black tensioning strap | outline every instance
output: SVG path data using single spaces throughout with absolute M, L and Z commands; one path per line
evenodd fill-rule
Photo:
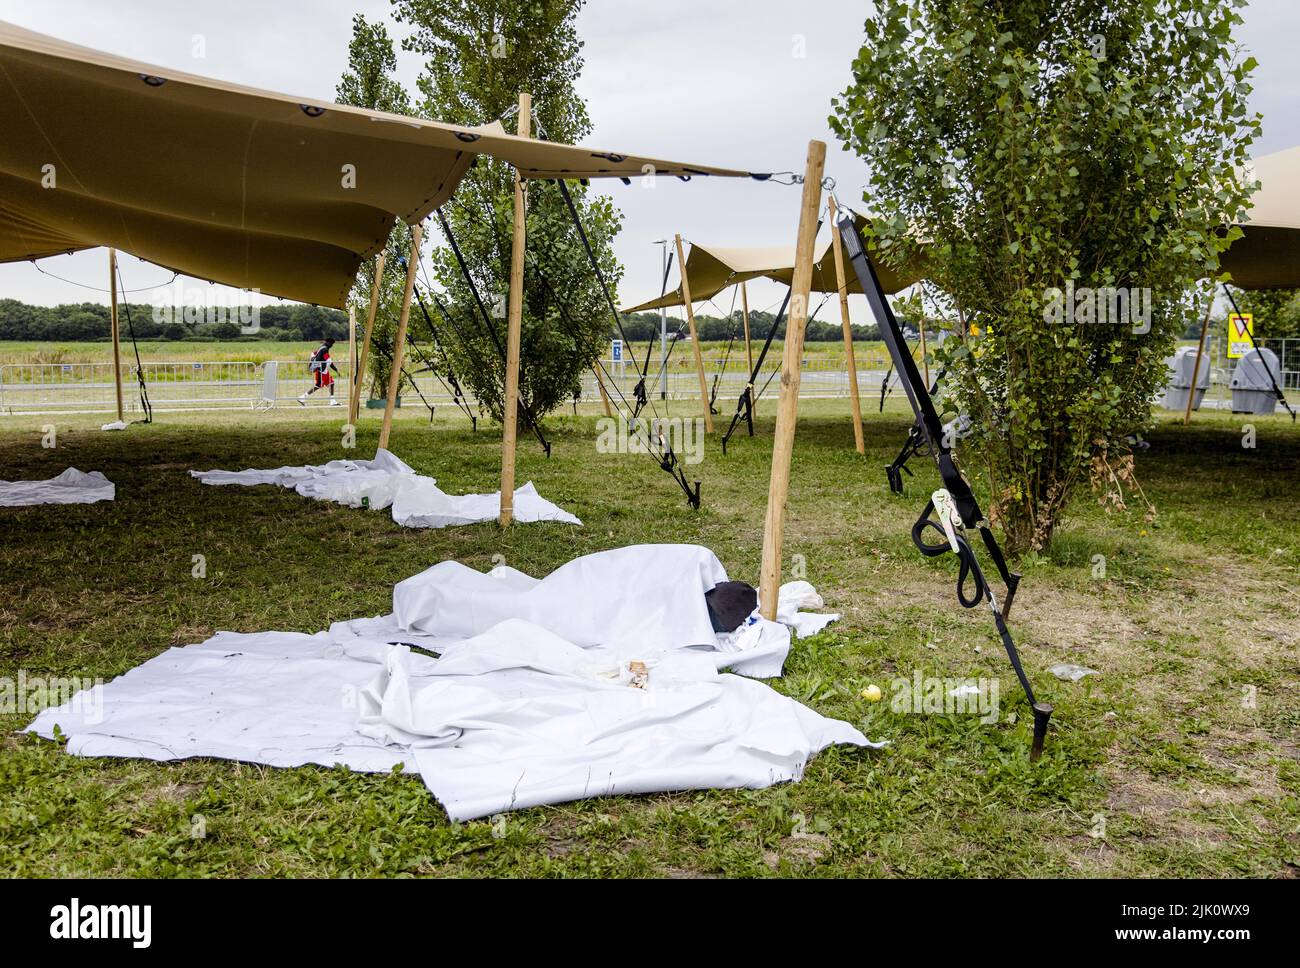
M 1287 400 L 1283 391 L 1279 386 L 1260 349 L 1261 349 L 1254 335 L 1253 326 L 1247 330 L 1253 348 L 1259 353 L 1262 365 L 1269 378 L 1273 391 L 1277 399 L 1284 407 L 1290 415 L 1294 423 L 1297 417 L 1296 411 L 1292 408 Z M 1229 299 L 1234 311 L 1238 317 L 1242 315 L 1228 286 L 1225 282 L 1223 288 Z
M 610 310 L 618 331 L 625 345 L 631 345 L 626 336 L 622 322 L 611 292 L 584 228 L 571 195 L 564 181 L 556 179 L 556 183 L 565 202 L 584 248 Z
M 965 537 L 959 534 L 954 537 L 958 546 L 959 572 L 957 583 L 957 597 L 963 607 L 969 609 L 974 608 L 987 599 L 995 616 L 995 623 L 1014 670 L 1031 706 L 1037 705 L 1031 684 L 1021 664 L 1017 650 L 1004 623 L 1002 614 L 998 609 L 991 590 L 984 576 L 972 549 Z M 912 528 L 912 538 L 919 551 L 926 557 L 938 557 L 952 550 L 941 523 L 929 516 L 934 507 L 931 501 L 925 511 Z M 942 540 L 934 544 L 926 543 L 922 536 L 927 527 L 933 529 L 942 536 Z M 966 587 L 968 580 L 974 578 L 974 594 L 967 594 Z
M 776 367 L 769 375 L 762 388 L 754 397 L 754 402 L 761 399 L 773 380 L 781 371 L 782 367 Z M 829 299 L 831 295 L 827 294 L 808 318 L 805 324 L 813 322 L 820 311 Z
M 964 534 L 953 534 L 961 569 L 958 581 L 958 596 L 962 606 L 971 607 L 986 599 L 1005 650 L 1035 714 L 1030 761 L 1039 758 L 1053 708 L 1048 703 L 1037 703 L 1005 621 L 1019 583 L 1019 576 L 1012 573 L 970 487 L 956 466 L 937 410 L 902 336 L 901 330 L 850 214 L 846 212 L 833 230 L 840 232 L 844 252 L 867 298 L 915 416 L 917 429 L 933 454 L 944 487 L 963 528 L 978 528 L 985 546 L 1008 587 L 1005 608 L 1000 608 Z M 946 541 L 943 545 L 929 545 L 921 538 L 935 509 L 932 498 L 912 528 L 913 541 L 923 555 L 936 556 L 954 548 Z M 977 593 L 969 595 L 965 586 L 969 577 L 974 579 Z
M 909 429 L 907 438 L 895 459 L 885 468 L 887 478 L 891 492 L 901 496 L 904 492 L 902 474 L 906 473 L 910 477 L 915 475 L 906 465 L 912 457 L 917 455 L 934 456 L 927 443 L 922 421 L 918 418 Z M 946 366 L 937 373 L 929 391 L 932 397 L 936 394 L 939 386 L 946 374 Z
M 435 211 L 459 267 L 470 289 L 480 314 L 481 318 L 501 360 L 505 362 L 507 358 L 496 329 L 492 323 L 474 280 L 449 224 L 440 208 Z M 529 401 L 524 393 L 520 392 L 518 396 L 518 403 L 525 419 L 525 423 L 538 439 L 547 457 L 551 454 L 551 445 L 544 435 L 537 421 Z
M 401 370 L 401 376 L 410 384 L 430 413 L 430 421 L 432 422 L 435 410 L 434 406 L 428 402 L 409 371 L 403 366 Z M 388 349 L 377 342 L 372 341 L 372 347 L 378 352 L 389 362 L 390 366 L 395 362 L 395 357 Z
M 479 369 L 485 369 L 485 364 L 474 343 L 470 340 L 466 340 L 457 323 L 455 317 L 448 308 L 444 305 L 431 285 L 422 264 L 419 268 L 424 280 L 425 288 L 440 313 L 469 359 L 472 366 Z
M 739 421 L 745 419 L 749 428 L 749 435 L 753 435 L 752 415 L 753 391 L 759 373 L 788 306 L 793 289 L 788 289 L 769 331 L 751 372 L 746 386 L 737 402 L 737 408 L 729 427 L 721 442 L 724 455 L 728 441 L 733 434 Z
M 422 295 L 417 285 L 414 290 L 421 312 L 429 328 L 434 345 L 443 358 L 446 374 L 445 387 L 449 382 L 455 403 L 471 420 L 472 429 L 476 431 L 476 417 L 466 402 L 464 393 L 451 365 L 450 360 L 438 336 L 438 332 L 428 311 Z M 437 375 L 434 366 L 412 341 L 413 346 L 426 364 Z
M 142 363 L 134 330 L 128 301 L 124 300 L 122 304 L 128 324 L 128 332 L 131 340 L 136 361 L 136 371 L 138 390 L 144 417 L 139 423 L 152 424 L 152 406 L 148 394 L 148 388 L 143 372 Z M 125 291 L 124 281 L 121 274 L 120 265 L 115 263 L 116 274 L 118 278 L 119 288 Z
M 683 491 L 691 507 L 697 510 L 700 506 L 700 481 L 692 483 L 687 479 L 671 446 L 660 428 L 654 438 L 646 431 L 647 453 L 661 468 L 672 475 Z M 562 323 L 577 346 L 578 341 L 577 330 L 568 313 L 564 302 L 555 291 L 545 274 L 534 260 L 532 267 L 547 294 L 553 300 Z M 597 358 L 596 364 L 607 377 L 617 396 L 621 416 L 623 409 L 633 410 L 616 381 L 605 366 L 603 359 Z M 631 418 L 625 418 L 631 432 L 642 433 L 642 426 L 634 412 Z M 659 456 L 649 452 L 657 447 Z
M 447 376 L 450 380 L 450 387 L 431 359 L 425 354 L 416 338 L 408 332 L 407 339 L 408 346 L 425 366 L 425 371 L 432 373 L 435 377 L 452 396 L 454 404 L 471 420 L 472 431 L 477 429 L 476 418 L 463 399 L 463 392 L 455 376 L 448 358 L 439 341 L 437 330 L 425 307 L 418 285 L 413 283 L 412 289 L 429 328 L 431 337 L 435 345 L 443 355 Z M 411 375 L 404 368 L 403 373 L 429 409 L 431 423 L 434 415 L 434 409 L 423 396 Z M 406 269 L 407 259 L 399 254 L 395 262 L 400 266 Z M 418 269 L 423 273 L 423 266 L 418 264 Z
M 632 416 L 639 416 L 639 410 L 644 407 L 648 398 L 646 384 L 650 360 L 655 340 L 653 333 L 648 340 L 645 358 L 640 371 L 638 383 L 634 390 L 638 410 Z M 676 253 L 670 251 L 665 262 L 665 269 L 661 285 L 661 302 L 666 293 L 666 286 Z
M 736 290 L 733 286 L 733 297 L 730 311 L 727 318 L 732 325 L 728 342 L 724 353 L 724 357 L 721 366 L 715 373 L 709 399 L 709 411 L 714 414 L 718 412 L 715 407 L 716 400 L 721 378 L 726 369 L 731 354 L 739 324 L 735 317 Z M 710 299 L 709 302 L 717 309 L 721 309 Z
M 562 179 L 556 179 L 556 183 L 560 191 L 611 313 L 620 336 L 625 345 L 630 345 L 610 289 L 592 247 L 570 192 Z M 685 494 L 691 507 L 698 510 L 700 503 L 700 482 L 694 482 L 694 486 L 688 481 L 674 452 L 666 439 L 660 426 L 656 437 L 660 452 L 659 463 L 662 469 L 672 474 Z M 644 390 L 641 384 L 637 407 L 627 406 L 633 416 L 629 422 L 629 428 L 640 429 L 637 420 L 641 407 L 648 403 L 657 422 L 659 418 L 653 404 L 649 402 Z M 610 383 L 626 406 L 626 399 L 611 374 Z M 597 362 L 603 372 L 609 375 L 602 360 L 598 358 Z M 558 306 L 563 305 L 551 289 Z M 534 264 L 541 278 L 545 279 L 538 267 Z

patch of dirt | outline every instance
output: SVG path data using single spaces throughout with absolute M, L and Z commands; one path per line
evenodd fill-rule
M 812 833 L 795 833 L 779 842 L 778 849 L 765 851 L 763 855 L 763 862 L 773 869 L 779 868 L 782 858 L 796 865 L 814 864 L 822 860 L 831 850 L 830 839 L 824 835 Z
M 171 644 L 178 645 L 195 644 L 205 641 L 214 635 L 215 631 L 211 626 L 201 625 L 181 625 L 174 630 L 171 637 Z

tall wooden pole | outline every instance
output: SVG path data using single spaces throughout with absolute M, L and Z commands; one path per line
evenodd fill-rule
M 354 426 L 358 419 L 373 331 L 376 319 L 382 281 L 386 259 L 386 251 L 381 251 L 377 257 L 367 318 L 360 357 L 356 371 L 356 390 L 351 417 Z
M 114 248 L 109 248 L 109 265 L 111 304 L 110 319 L 117 419 L 120 423 L 124 421 L 124 403 L 120 353 L 120 339 L 116 266 L 116 252 Z
M 394 343 L 392 365 L 384 414 L 378 445 L 379 449 L 387 449 L 394 410 L 402 375 L 409 317 L 417 268 L 419 263 L 422 228 L 418 224 L 411 227 L 411 244 L 407 266 L 407 273 L 397 331 Z
M 1189 393 L 1184 420 L 1184 426 L 1189 425 L 1196 391 L 1199 384 L 1199 372 L 1201 364 L 1210 316 L 1214 300 L 1213 292 L 1211 292 L 1208 302 L 1199 339 L 1191 386 Z
M 702 409 L 706 433 L 713 433 L 713 428 L 708 389 L 702 359 L 702 355 L 694 318 L 688 277 L 681 236 L 677 233 L 675 240 L 681 283 L 682 295 L 694 352 L 694 359 L 700 386 Z
M 349 390 L 347 406 L 349 422 L 355 421 L 355 407 L 358 384 L 357 377 L 357 369 L 356 314 L 354 305 L 348 304 L 349 328 L 348 386 Z
M 865 454 L 864 436 L 852 330 L 850 317 L 847 286 L 841 239 L 837 224 L 838 206 L 832 197 L 829 202 L 833 248 L 846 358 L 855 445 L 858 454 Z
M 740 285 L 742 301 L 742 310 L 747 367 L 747 379 L 753 375 L 753 368 L 754 364 L 750 330 L 749 312 L 746 283 L 742 281 Z M 751 416 L 756 416 L 756 400 L 752 384 L 747 384 L 745 391 L 749 398 L 749 404 Z
M 920 350 L 924 371 L 925 386 L 928 392 L 930 385 L 930 374 L 928 365 L 926 333 L 923 311 L 918 321 Z
M 760 578 L 759 607 L 763 617 L 775 621 L 781 573 L 782 544 L 801 376 L 801 364 L 812 276 L 814 252 L 826 151 L 825 143 L 814 140 L 809 143 L 800 214 L 788 325 L 784 343 L 780 396 L 776 421 Z
M 509 286 L 507 349 L 503 410 L 502 465 L 499 522 L 501 526 L 508 526 L 513 518 L 513 494 L 515 486 L 519 372 L 525 250 L 526 197 L 522 178 L 515 170 L 514 217 Z M 531 95 L 520 93 L 517 133 L 520 137 L 530 137 Z
M 602 375 L 598 366 L 591 369 L 595 377 L 600 395 L 602 400 L 604 411 L 606 417 L 613 417 L 610 399 Z

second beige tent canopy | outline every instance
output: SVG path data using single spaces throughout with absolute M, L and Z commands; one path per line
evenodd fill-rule
M 689 254 L 683 257 L 681 236 L 677 236 L 678 257 L 682 281 L 676 289 L 661 296 L 622 310 L 624 314 L 680 306 L 685 309 L 694 345 L 695 364 L 699 380 L 706 430 L 712 431 L 712 408 L 693 319 L 693 302 L 709 300 L 732 286 L 740 286 L 743 295 L 745 283 L 754 279 L 765 278 L 790 286 L 794 277 L 796 254 L 795 246 L 733 247 L 691 242 Z M 863 292 L 856 278 L 844 272 L 842 257 L 834 237 L 818 245 L 813 256 L 811 292 L 839 293 L 854 424 L 856 449 L 862 454 L 864 447 L 851 326 L 849 322 L 847 295 Z M 879 265 L 881 282 L 887 294 L 894 294 L 921 280 L 922 274 L 917 268 L 902 272 Z M 746 355 L 751 371 L 756 370 L 750 339 L 747 293 L 743 305 Z M 740 404 L 747 404 L 751 413 L 755 400 L 753 382 L 757 374 L 752 372 Z M 860 233 L 869 223 L 864 216 L 856 214 L 854 220 Z M 830 202 L 833 220 L 835 202 Z

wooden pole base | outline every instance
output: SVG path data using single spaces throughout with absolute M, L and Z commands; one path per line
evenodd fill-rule
M 804 338 L 808 315 L 814 252 L 826 150 L 825 143 L 814 140 L 809 145 L 801 205 L 788 325 L 784 343 L 780 395 L 776 422 L 760 577 L 759 608 L 763 618 L 775 621 L 781 574 L 782 544 L 798 406 Z

